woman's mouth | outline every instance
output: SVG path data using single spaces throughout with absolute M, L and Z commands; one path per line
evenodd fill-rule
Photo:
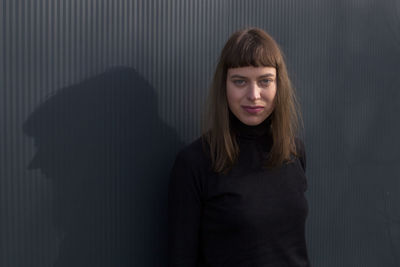
M 247 112 L 251 114 L 255 114 L 259 113 L 264 110 L 264 107 L 262 106 L 242 106 L 243 109 Z

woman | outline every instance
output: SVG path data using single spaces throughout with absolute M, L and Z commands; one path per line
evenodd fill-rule
M 171 179 L 169 185 L 169 252 L 169 266 L 245 266 L 270 266 L 279 267 L 288 266 L 297 267 L 310 266 L 305 241 L 305 221 L 309 210 L 304 194 L 307 188 L 305 172 L 305 151 L 303 143 L 297 136 L 299 115 L 298 107 L 279 46 L 266 32 L 256 27 L 235 32 L 229 39 L 222 50 L 210 90 L 209 109 L 206 130 L 203 135 L 180 152 L 171 171 Z

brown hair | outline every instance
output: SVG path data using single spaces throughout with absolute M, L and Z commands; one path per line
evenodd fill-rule
M 291 84 L 281 50 L 275 40 L 266 32 L 258 28 L 249 28 L 234 32 L 226 43 L 219 58 L 210 88 L 209 93 L 208 108 L 205 120 L 203 139 L 208 145 L 212 163 L 213 171 L 220 173 L 227 173 L 235 163 L 239 154 L 239 148 L 234 135 L 230 129 L 229 109 L 226 94 L 226 88 L 227 70 L 230 68 L 250 66 L 259 67 L 272 67 L 276 68 L 277 78 L 277 92 L 274 100 L 275 104 L 274 110 L 271 114 L 271 127 L 273 143 L 266 166 L 270 168 L 279 166 L 290 160 L 292 154 L 297 155 L 295 140 L 301 118 L 299 107 L 295 94 L 294 89 Z

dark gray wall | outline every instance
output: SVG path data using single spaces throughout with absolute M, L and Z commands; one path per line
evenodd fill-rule
M 322 267 L 391 267 L 400 266 L 400 166 L 398 155 L 400 144 L 400 2 L 396 0 L 306 1 L 275 0 L 271 1 L 220 0 L 188 1 L 26 0 L 0 0 L 0 231 L 0 266 L 164 266 L 165 256 L 166 189 L 169 169 L 176 151 L 199 135 L 201 113 L 216 60 L 225 41 L 234 30 L 247 26 L 262 27 L 274 36 L 285 52 L 289 69 L 303 108 L 308 167 L 307 171 L 310 214 L 307 223 L 307 241 L 313 266 Z

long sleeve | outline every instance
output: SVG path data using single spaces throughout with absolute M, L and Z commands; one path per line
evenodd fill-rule
M 293 160 L 280 168 L 272 170 L 264 167 L 265 154 L 261 153 L 269 149 L 262 150 L 260 146 L 272 144 L 271 136 L 265 132 L 255 136 L 247 135 L 239 136 L 240 155 L 235 165 L 226 175 L 213 172 L 210 156 L 202 138 L 197 139 L 182 150 L 178 155 L 170 173 L 168 203 L 168 267 L 215 267 L 226 266 L 235 267 L 252 266 L 256 267 L 269 266 L 286 266 L 309 267 L 305 235 L 305 223 L 308 212 L 308 203 L 302 191 L 306 189 L 305 162 L 304 143 L 296 140 L 297 152 Z
M 183 266 L 188 267 L 197 266 L 199 254 L 199 245 L 200 223 L 202 210 L 201 185 L 200 180 L 196 180 L 196 174 L 192 167 L 191 160 L 181 152 L 178 155 L 171 171 L 168 192 L 168 266 L 172 267 Z

